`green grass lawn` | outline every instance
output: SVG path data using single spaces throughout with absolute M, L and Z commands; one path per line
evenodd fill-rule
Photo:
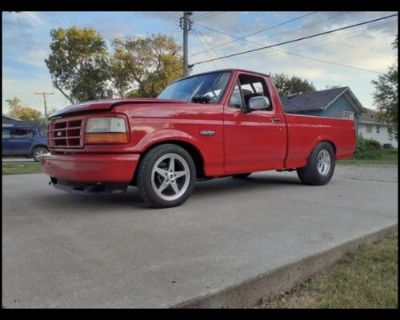
M 352 164 L 350 165 L 359 164 L 368 164 L 375 165 L 373 164 L 380 165 L 385 164 L 394 165 L 398 164 L 398 150 L 394 150 L 385 149 L 381 150 L 381 157 L 378 159 L 357 159 L 341 160 L 337 161 L 337 164 Z
M 397 234 L 389 236 L 383 240 L 375 244 L 362 246 L 354 252 L 348 254 L 328 270 L 299 285 L 289 292 L 266 300 L 255 307 L 268 308 L 397 308 L 398 304 L 397 296 L 398 288 L 398 282 L 397 278 L 398 270 L 398 244 Z
M 2 163 L 2 175 L 17 174 L 38 173 L 42 173 L 41 164 L 38 162 L 28 162 L 24 163 L 20 162 L 22 163 Z

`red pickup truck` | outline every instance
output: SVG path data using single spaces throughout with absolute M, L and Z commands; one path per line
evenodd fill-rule
M 323 185 L 329 182 L 334 172 L 335 160 L 349 158 L 354 155 L 356 138 L 354 122 L 350 120 L 285 114 L 277 91 L 270 77 L 264 74 L 244 70 L 230 69 L 193 75 L 170 84 L 157 98 L 145 98 L 93 101 L 69 106 L 51 115 L 48 130 L 50 153 L 42 156 L 41 161 L 43 169 L 51 178 L 50 182 L 54 187 L 77 193 L 96 193 L 125 191 L 129 185 L 137 186 L 142 199 L 152 207 L 170 207 L 182 204 L 192 193 L 196 179 L 231 176 L 244 179 L 253 172 L 268 170 L 296 170 L 301 181 L 306 184 Z

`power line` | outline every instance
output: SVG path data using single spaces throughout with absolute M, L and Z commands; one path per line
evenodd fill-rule
M 379 74 L 380 72 L 363 68 L 341 63 L 325 60 L 319 58 L 307 56 L 300 54 L 284 50 L 274 49 L 274 50 L 282 53 L 286 53 L 292 55 L 316 61 L 323 63 L 325 63 L 340 66 L 358 70 L 365 71 L 373 73 Z
M 355 30 L 348 32 L 345 33 L 343 38 L 341 38 L 341 42 L 337 41 L 333 41 L 329 38 L 323 39 L 314 39 L 314 41 L 310 41 L 292 46 L 287 47 L 290 49 L 309 45 L 311 46 L 307 48 L 311 48 L 318 47 L 318 45 L 313 45 L 316 43 L 327 41 L 329 41 L 343 45 L 346 45 L 352 47 L 356 47 L 356 46 L 348 44 L 349 43 L 344 43 L 343 40 L 345 40 L 357 37 L 364 36 L 366 31 L 362 30 Z M 374 26 L 372 26 L 367 30 L 378 28 L 391 23 L 396 22 L 397 21 L 390 21 L 382 24 L 378 24 Z M 354 37 L 353 34 L 357 34 Z M 352 35 L 349 37 L 347 36 Z
M 217 46 L 213 47 L 214 49 L 234 42 L 239 40 L 250 41 L 246 39 L 246 38 L 264 31 L 274 28 L 274 25 L 273 27 L 265 29 L 252 33 L 246 35 L 241 37 L 237 37 L 237 40 L 233 40 L 229 41 Z M 310 24 L 305 25 L 304 28 L 308 28 L 321 22 L 325 22 L 343 15 L 347 13 L 348 12 L 346 12 L 342 13 L 336 14 L 328 18 L 322 19 Z M 291 30 L 289 31 L 282 32 L 277 35 L 277 36 L 273 36 L 272 39 L 276 38 L 278 36 L 281 37 L 285 34 L 292 33 L 294 32 Z M 308 15 L 317 13 L 319 12 L 312 12 L 312 13 L 302 16 L 299 17 L 294 20 L 299 19 Z M 280 24 L 279 25 L 285 24 L 294 21 L 293 19 L 287 21 Z M 203 28 L 208 28 L 204 26 L 200 24 L 197 25 Z M 224 33 L 228 36 L 230 34 Z M 196 53 L 192 55 L 193 57 Z M 209 28 L 207 29 L 212 29 L 208 27 Z
M 194 20 L 196 22 L 202 20 L 207 19 L 214 16 L 225 13 L 226 12 L 213 12 L 215 13 L 207 14 L 198 18 Z
M 284 53 L 300 57 L 311 60 L 317 61 L 323 63 L 331 64 L 346 67 L 364 71 L 375 73 L 380 73 L 377 71 L 371 70 L 359 67 L 349 65 L 336 62 L 308 56 L 296 53 L 287 50 L 272 48 L 270 49 L 278 52 L 283 53 Z M 228 35 L 233 38 L 240 38 L 222 31 L 219 31 L 215 29 L 209 28 L 211 30 L 215 32 L 224 34 Z M 260 43 L 250 40 L 245 40 L 253 44 L 260 45 Z
M 194 63 L 193 65 L 203 64 L 209 62 L 222 59 L 223 58 L 227 58 L 244 54 L 262 50 L 290 43 L 301 41 L 307 39 L 316 37 L 332 33 L 351 28 L 370 23 L 390 18 L 398 15 L 399 14 L 394 14 L 392 15 L 386 16 L 371 20 L 365 21 L 360 23 L 347 26 L 340 28 L 335 29 L 324 32 L 311 35 L 295 39 L 282 42 L 275 44 L 257 48 L 236 53 L 208 60 L 206 60 Z
M 201 44 L 204 49 L 205 53 L 210 57 L 212 57 L 209 53 L 209 52 L 206 46 L 203 42 L 201 38 L 201 36 L 197 29 L 195 27 L 193 30 L 195 35 L 196 35 L 199 40 Z M 217 68 L 216 63 L 212 62 L 214 66 L 214 68 L 218 69 Z
M 317 13 L 318 12 L 312 12 L 301 16 L 282 22 L 281 23 L 264 28 L 255 32 L 250 33 L 238 38 L 238 39 L 225 42 L 219 45 L 213 47 L 213 49 L 215 49 L 240 40 L 246 40 L 245 38 L 252 36 L 256 34 L 270 30 L 289 23 L 293 22 L 306 17 Z M 197 25 L 206 29 L 210 29 L 211 28 L 199 24 Z M 197 52 L 191 55 L 193 57 L 203 52 Z
M 217 57 L 220 57 L 219 53 L 214 49 L 211 46 L 208 41 L 206 37 L 201 31 L 196 28 L 196 30 L 201 37 L 203 37 L 205 42 L 209 49 L 213 51 Z M 227 66 L 227 65 L 224 59 L 222 59 L 223 64 L 224 64 L 226 68 Z

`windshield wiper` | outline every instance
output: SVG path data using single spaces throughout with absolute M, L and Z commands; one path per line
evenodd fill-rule
M 207 104 L 211 100 L 210 96 L 204 95 L 206 96 L 195 96 L 192 98 L 192 102 L 197 103 L 203 103 Z

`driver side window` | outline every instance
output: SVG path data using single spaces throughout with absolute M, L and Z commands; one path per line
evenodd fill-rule
M 239 76 L 238 81 L 233 91 L 232 95 L 230 99 L 229 106 L 236 108 L 249 108 L 249 102 L 250 98 L 258 96 L 266 96 L 270 101 L 270 98 L 267 87 L 263 78 L 255 76 L 243 74 Z M 272 111 L 272 105 L 271 105 L 264 111 Z

